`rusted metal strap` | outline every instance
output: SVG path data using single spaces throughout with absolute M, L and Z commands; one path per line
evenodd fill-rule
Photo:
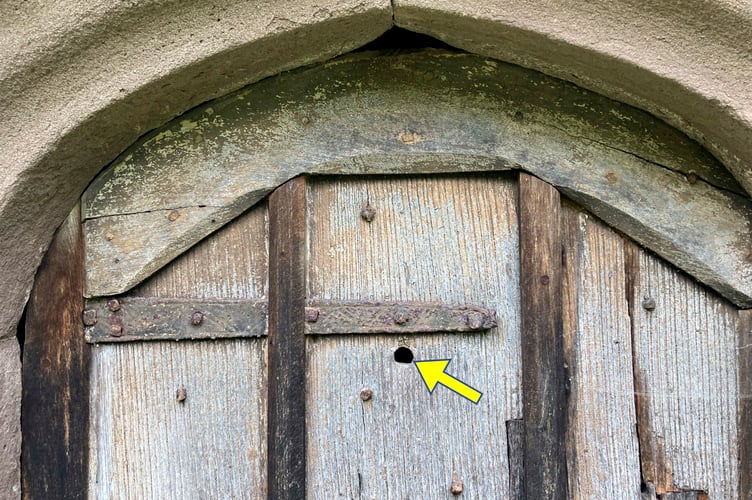
M 175 340 L 258 337 L 267 335 L 267 301 L 209 301 L 170 299 L 125 298 L 121 300 L 115 299 L 88 300 L 83 315 L 86 341 L 90 343 L 121 342 L 148 340 Z
M 88 300 L 83 316 L 86 340 L 90 343 L 122 342 L 146 340 L 183 340 L 258 337 L 267 335 L 267 302 L 262 300 L 230 301 L 206 301 L 179 299 L 124 298 Z M 338 302 L 308 302 L 305 312 L 305 335 L 358 334 L 464 333 L 484 331 L 496 327 L 495 312 L 482 307 L 470 305 L 457 306 L 414 302 L 384 303 Z
M 409 302 L 383 304 L 379 303 L 354 303 L 313 302 L 306 307 L 306 319 L 305 334 L 310 335 L 349 334 L 365 334 L 386 333 L 391 334 L 473 332 L 487 330 L 496 327 L 496 317 L 493 311 L 481 307 L 469 305 L 457 306 Z

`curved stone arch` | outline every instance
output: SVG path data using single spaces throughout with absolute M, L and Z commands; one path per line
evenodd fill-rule
M 228 0 L 219 5 L 196 1 L 82 2 L 72 0 L 50 4 L 3 2 L 0 8 L 3 19 L 0 94 L 5 128 L 0 142 L 3 164 L 0 180 L 0 283 L 1 359 L 7 368 L 1 419 L 8 426 L 0 438 L 7 453 L 0 457 L 0 491 L 10 497 L 18 492 L 18 405 L 20 386 L 17 342 L 12 338 L 30 290 L 36 268 L 55 231 L 94 175 L 143 134 L 198 104 L 278 72 L 339 55 L 368 42 L 394 24 L 433 35 L 466 50 L 521 64 L 577 83 L 618 100 L 629 102 L 662 117 L 700 142 L 725 163 L 748 191 L 752 186 L 752 110 L 749 99 L 752 76 L 750 27 L 752 8 L 730 0 L 692 0 L 683 4 L 578 0 L 556 4 L 534 0 L 518 2 L 333 1 L 316 3 L 270 0 L 261 9 L 256 3 Z
M 231 0 L 219 5 L 196 2 L 165 3 L 156 1 L 80 3 L 72 0 L 66 5 L 33 6 L 9 2 L 0 6 L 5 24 L 0 100 L 7 124 L 0 145 L 6 174 L 0 180 L 0 214 L 4 222 L 0 240 L 0 297 L 6 305 L 0 316 L 6 326 L 3 336 L 11 335 L 30 290 L 33 274 L 53 233 L 95 174 L 141 135 L 191 107 L 282 70 L 333 57 L 368 42 L 393 25 L 433 35 L 466 50 L 531 67 L 577 83 L 615 99 L 630 102 L 666 119 L 715 153 L 749 191 L 752 184 L 749 166 L 752 157 L 752 122 L 749 101 L 752 68 L 749 31 L 752 9 L 727 0 L 696 0 L 678 5 L 647 5 L 640 2 L 579 1 L 554 4 L 533 0 L 503 4 L 492 2 L 455 3 L 418 0 L 308 3 L 274 0 L 262 7 Z
M 85 194 L 83 207 L 87 252 L 87 297 L 124 293 L 211 232 L 244 211 L 286 180 L 301 174 L 378 174 L 525 169 L 553 184 L 611 224 L 742 306 L 752 305 L 752 276 L 746 264 L 752 232 L 752 205 L 728 172 L 699 146 L 670 127 L 643 112 L 542 74 L 469 54 L 426 50 L 402 55 L 352 54 L 312 68 L 267 79 L 222 99 L 204 104 L 140 141 L 97 179 Z

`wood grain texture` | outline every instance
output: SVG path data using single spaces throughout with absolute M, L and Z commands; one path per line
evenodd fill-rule
M 739 311 L 738 350 L 738 423 L 739 471 L 739 497 L 744 500 L 752 500 L 752 310 Z
M 710 498 L 739 498 L 739 470 L 737 440 L 737 403 L 739 395 L 737 376 L 737 311 L 730 304 L 660 259 L 640 249 L 638 259 L 639 273 L 635 280 L 633 323 L 636 401 L 638 417 L 641 461 L 644 480 L 654 485 L 657 494 L 690 490 L 707 492 Z M 645 298 L 654 300 L 654 309 L 643 307 Z
M 507 421 L 507 429 L 509 473 L 510 478 L 509 493 L 510 500 L 522 500 L 526 499 L 524 487 L 524 421 L 520 419 Z
M 311 185 L 309 296 L 316 300 L 429 301 L 453 304 L 474 303 L 497 311 L 498 327 L 485 333 L 460 334 L 308 336 L 308 477 L 310 498 L 453 498 L 448 489 L 455 475 L 464 485 L 464 498 L 507 498 L 510 482 L 505 421 L 521 418 L 520 391 L 519 267 L 515 179 L 495 176 L 441 177 L 318 179 Z M 395 363 L 394 352 L 400 346 L 410 348 L 416 360 L 451 358 L 450 373 L 485 393 L 477 406 L 440 386 L 430 395 L 413 364 Z M 358 215 L 367 201 L 377 210 L 371 224 Z M 373 399 L 365 402 L 358 396 L 363 386 L 373 389 Z
M 127 290 L 290 178 L 305 173 L 353 174 L 362 173 L 421 173 L 524 169 L 554 185 L 601 218 L 742 306 L 752 307 L 752 274 L 747 270 L 752 230 L 752 203 L 721 165 L 692 141 L 650 115 L 541 74 L 474 55 L 427 50 L 408 54 L 379 55 L 367 53 L 348 55 L 338 61 L 276 76 L 189 112 L 124 153 L 107 172 L 94 181 L 84 197 L 87 232 L 88 294 L 109 295 Z
M 91 463 L 89 485 L 93 498 L 163 498 L 167 499 L 240 498 L 263 498 L 266 493 L 266 341 L 262 339 L 133 343 L 94 347 L 91 391 L 92 411 Z M 132 292 L 132 296 L 170 299 L 176 297 L 207 299 L 260 299 L 265 297 L 267 277 L 266 209 L 263 205 L 234 221 L 231 225 L 204 241 Z M 179 403 L 175 392 L 183 387 L 187 398 Z
M 520 298 L 521 306 L 523 419 L 525 423 L 525 449 L 524 453 L 525 491 L 529 498 L 563 499 L 567 497 L 567 476 L 565 442 L 566 410 L 566 376 L 564 364 L 562 328 L 562 279 L 561 262 L 562 242 L 560 234 L 560 199 L 558 191 L 550 185 L 530 175 L 521 173 L 519 179 L 520 221 Z
M 80 218 L 80 210 L 77 205 L 57 232 L 37 274 L 28 308 L 23 358 L 22 431 L 22 474 L 23 496 L 28 499 L 49 498 L 85 499 L 87 495 L 89 408 L 88 401 L 91 348 L 84 343 L 82 318 L 83 302 L 83 247 Z
M 625 271 L 625 247 L 632 245 L 593 217 L 568 203 L 561 206 L 564 249 L 563 316 L 565 355 L 571 387 L 568 403 L 567 446 L 567 464 L 570 497 L 576 499 L 601 498 L 639 498 L 641 481 L 633 382 L 632 340 Z
M 304 333 L 306 297 L 306 201 L 307 187 L 305 178 L 300 177 L 285 183 L 269 197 L 269 239 L 270 267 L 268 361 L 270 380 L 268 395 L 268 498 L 277 500 L 293 500 L 306 498 L 306 399 L 303 393 L 306 381 L 306 343 Z

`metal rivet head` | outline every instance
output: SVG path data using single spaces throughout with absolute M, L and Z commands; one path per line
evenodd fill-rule
M 320 312 L 317 308 L 310 307 L 306 307 L 308 308 L 305 308 L 305 318 L 306 322 L 313 323 L 314 323 L 318 320 Z
M 176 390 L 176 400 L 181 403 L 185 401 L 187 397 L 187 390 L 182 386 Z
M 121 306 L 120 302 L 116 299 L 112 299 L 107 302 L 107 306 L 108 310 L 112 312 L 116 312 L 120 310 Z
M 360 215 L 363 220 L 369 223 L 373 221 L 376 214 L 376 210 L 369 204 L 371 203 L 367 203 L 361 210 Z
M 365 402 L 371 400 L 373 396 L 373 391 L 372 389 L 368 387 L 364 387 L 360 392 L 360 399 Z
M 655 300 L 651 297 L 649 297 L 645 296 L 642 302 L 642 307 L 646 310 L 651 311 L 655 309 L 656 308 L 656 304 Z
M 407 310 L 403 308 L 399 308 L 393 315 L 393 320 L 395 324 L 402 325 L 406 324 L 410 318 L 409 314 Z
M 692 172 L 690 172 L 686 177 L 687 182 L 692 185 L 696 184 L 698 181 L 698 177 L 696 173 Z
M 116 324 L 112 324 L 110 330 L 110 335 L 114 337 L 118 337 L 122 336 L 123 332 L 123 330 L 122 325 Z
M 167 219 L 171 222 L 173 222 L 177 220 L 180 216 L 180 212 L 176 210 L 172 210 L 167 216 Z
M 88 309 L 84 310 L 82 316 L 84 326 L 92 326 L 96 325 L 97 321 L 97 311 L 94 309 Z
M 479 312 L 475 311 L 470 311 L 467 316 L 466 321 L 468 327 L 474 330 L 478 330 L 482 327 L 484 323 L 484 319 L 483 315 Z
M 455 477 L 452 481 L 450 487 L 450 492 L 454 495 L 456 496 L 462 494 L 464 490 L 464 486 L 462 482 L 458 479 Z
M 201 325 L 203 321 L 205 316 L 204 313 L 200 312 L 201 311 L 197 311 L 193 313 L 191 317 L 191 321 L 192 325 L 197 326 Z

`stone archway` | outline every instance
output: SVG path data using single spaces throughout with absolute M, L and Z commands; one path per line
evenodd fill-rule
M 716 154 L 748 190 L 751 184 L 746 166 L 752 157 L 749 93 L 750 70 L 748 26 L 752 11 L 720 1 L 698 1 L 678 7 L 582 2 L 553 7 L 530 1 L 501 6 L 487 2 L 470 6 L 415 2 L 369 2 L 318 6 L 276 1 L 259 11 L 243 2 L 229 2 L 221 8 L 206 7 L 203 2 L 173 4 L 93 5 L 74 2 L 38 10 L 12 2 L 3 5 L 5 60 L 1 102 L 7 122 L 1 147 L 6 171 L 0 184 L 0 209 L 4 222 L 0 240 L 0 297 L 3 302 L 2 362 L 5 372 L 0 418 L 3 425 L 0 490 L 9 496 L 18 491 L 18 422 L 19 378 L 17 344 L 12 335 L 30 289 L 34 272 L 54 231 L 93 176 L 140 135 L 201 102 L 280 71 L 338 55 L 373 39 L 394 24 L 438 37 L 461 48 L 544 71 L 646 109 L 682 129 Z

